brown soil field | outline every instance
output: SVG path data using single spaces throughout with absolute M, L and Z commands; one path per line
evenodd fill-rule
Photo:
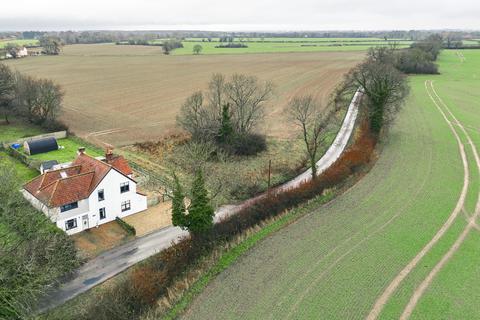
M 277 53 L 273 54 L 174 56 L 163 56 L 160 47 L 118 46 L 111 44 L 77 45 L 66 46 L 60 56 L 49 56 L 33 57 L 7 62 L 11 66 L 21 72 L 39 77 L 49 78 L 61 84 L 65 91 L 64 111 L 61 117 L 74 133 L 93 142 L 103 142 L 119 146 L 127 145 L 139 141 L 154 140 L 166 133 L 175 130 L 175 119 L 182 103 L 194 91 L 206 88 L 212 73 L 223 73 L 227 75 L 242 73 L 256 76 L 262 80 L 272 80 L 275 85 L 275 96 L 267 104 L 267 121 L 262 129 L 269 135 L 280 138 L 289 137 L 292 133 L 288 126 L 282 110 L 289 99 L 296 94 L 309 92 L 325 101 L 332 90 L 341 79 L 343 74 L 363 58 L 365 53 L 358 52 Z

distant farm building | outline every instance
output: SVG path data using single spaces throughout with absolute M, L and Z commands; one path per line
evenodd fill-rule
M 24 144 L 24 149 L 25 153 L 29 155 L 33 155 L 47 152 L 51 151 L 58 150 L 58 146 L 57 141 L 54 137 L 47 137 L 49 138 L 37 139 L 39 140 L 25 141 Z
M 26 47 L 21 48 L 19 51 L 18 49 L 17 56 L 19 58 L 28 56 L 28 51 Z

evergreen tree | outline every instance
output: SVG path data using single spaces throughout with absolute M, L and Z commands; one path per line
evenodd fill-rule
M 203 233 L 207 231 L 211 228 L 213 224 L 214 210 L 210 204 L 210 200 L 208 196 L 207 191 L 205 187 L 205 182 L 201 170 L 197 170 L 192 186 L 191 194 L 192 196 L 191 203 L 188 210 L 188 214 L 186 217 L 188 221 L 188 230 L 194 235 Z
M 182 187 L 178 178 L 174 173 L 174 184 L 172 204 L 172 223 L 174 226 L 178 226 L 184 229 L 188 228 L 186 213 L 185 204 L 184 202 L 185 198 Z
M 230 110 L 230 106 L 228 103 L 222 106 L 222 113 L 221 124 L 218 135 L 219 142 L 223 143 L 228 142 L 234 131 L 231 119 Z

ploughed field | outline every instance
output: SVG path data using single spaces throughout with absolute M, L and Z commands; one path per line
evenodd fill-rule
M 315 210 L 260 243 L 209 284 L 205 290 L 194 301 L 184 319 L 363 319 L 480 319 L 478 300 L 480 293 L 480 230 L 477 216 L 480 212 L 479 199 L 479 170 L 474 151 L 480 147 L 480 50 L 443 51 L 439 60 L 441 76 L 411 76 L 411 94 L 392 129 L 375 166 L 359 183 L 330 203 Z
M 175 119 L 184 100 L 196 90 L 205 89 L 212 74 L 221 73 L 228 75 L 235 73 L 243 73 L 257 76 L 261 80 L 272 80 L 276 86 L 275 95 L 266 105 L 267 121 L 262 129 L 269 135 L 279 138 L 289 137 L 292 133 L 286 122 L 283 111 L 284 106 L 291 97 L 299 93 L 313 93 L 324 101 L 346 72 L 364 57 L 365 51 L 351 52 L 279 53 L 266 54 L 230 55 L 166 56 L 162 54 L 161 47 L 151 46 L 125 46 L 110 44 L 76 45 L 65 46 L 62 54 L 58 56 L 42 56 L 8 61 L 7 64 L 22 72 L 35 76 L 49 78 L 61 84 L 65 91 L 65 107 L 61 119 L 65 121 L 73 132 L 93 142 L 104 142 L 118 146 L 130 144 L 139 141 L 153 140 L 176 129 Z

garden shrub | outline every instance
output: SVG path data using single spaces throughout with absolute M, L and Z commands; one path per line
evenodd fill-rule
M 133 226 L 129 224 L 125 221 L 119 217 L 116 217 L 116 222 L 130 235 L 136 236 L 136 230 Z

